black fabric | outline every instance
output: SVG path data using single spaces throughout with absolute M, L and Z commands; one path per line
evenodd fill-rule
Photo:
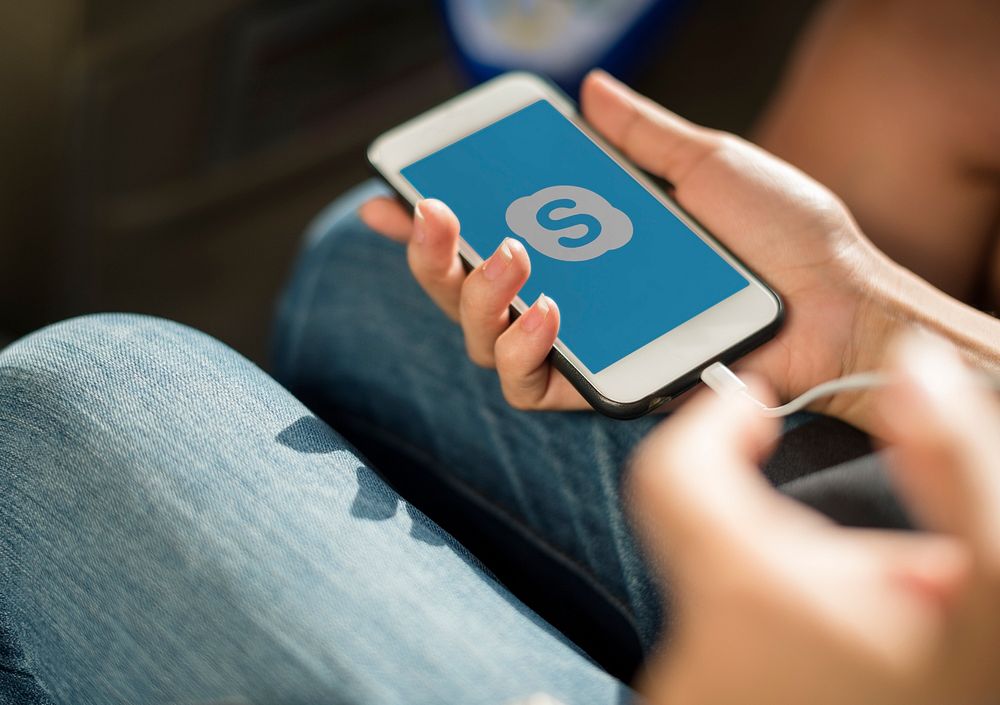
M 774 485 L 781 486 L 794 480 L 872 453 L 873 449 L 870 439 L 865 433 L 852 426 L 832 417 L 817 415 L 811 420 L 784 434 L 773 454 L 764 464 L 764 473 Z
M 911 529 L 911 522 L 894 494 L 886 472 L 882 456 L 874 453 L 870 438 L 858 429 L 831 417 L 821 416 L 785 434 L 774 454 L 765 464 L 764 473 L 782 492 L 812 507 L 842 525 L 871 528 Z
M 814 508 L 842 525 L 858 527 L 892 529 L 912 529 L 912 522 L 895 495 L 886 472 L 883 457 L 877 454 L 872 454 L 798 478 L 782 486 L 781 491 Z

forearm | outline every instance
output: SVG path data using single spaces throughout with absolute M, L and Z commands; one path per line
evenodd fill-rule
M 961 302 L 940 291 L 908 270 L 897 268 L 895 282 L 886 295 L 887 308 L 902 326 L 919 326 L 945 338 L 955 345 L 970 365 L 992 374 L 1000 373 L 1000 320 Z

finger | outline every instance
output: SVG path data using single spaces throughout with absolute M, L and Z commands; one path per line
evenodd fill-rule
M 954 350 L 944 342 L 926 335 L 907 337 L 898 343 L 892 355 L 895 382 L 879 396 L 879 416 L 883 435 L 896 446 L 892 454 L 894 476 L 908 504 L 919 520 L 930 528 L 958 535 L 967 540 L 975 553 L 1000 560 L 1000 410 L 988 392 L 979 387 Z
M 404 207 L 397 201 L 391 198 L 383 196 L 377 196 L 362 204 L 358 212 L 361 219 L 369 228 L 393 240 L 404 243 L 408 241 L 412 231 L 413 219 Z
M 640 448 L 641 454 L 700 465 L 733 460 L 752 465 L 762 460 L 769 451 L 776 437 L 778 422 L 760 414 L 755 406 L 739 397 L 723 397 L 710 390 L 704 389 L 690 396 L 689 402 L 647 437 Z M 744 380 L 749 388 L 749 395 L 768 405 L 773 398 L 773 392 L 758 377 L 746 376 Z M 728 462 L 726 473 L 743 472 L 734 470 Z
M 679 187 L 688 173 L 717 146 L 720 139 L 715 132 L 691 123 L 635 92 L 603 71 L 595 70 L 586 77 L 581 88 L 581 100 L 584 116 L 610 143 L 619 149 L 632 161 L 641 167 L 664 178 Z
M 855 552 L 861 548 L 884 567 L 890 579 L 920 599 L 945 609 L 952 605 L 968 581 L 970 568 L 968 550 L 954 537 L 918 532 L 909 532 L 866 529 L 842 529 L 844 537 L 853 542 Z
M 543 294 L 498 338 L 495 348 L 495 360 L 504 396 L 511 405 L 520 409 L 532 409 L 553 408 L 556 400 L 551 396 L 551 382 L 555 373 L 548 361 L 548 357 L 558 334 L 559 322 L 559 310 L 552 299 Z
M 764 523 L 781 519 L 773 509 L 785 501 L 770 488 L 759 472 L 758 464 L 770 449 L 778 432 L 778 421 L 763 416 L 750 403 L 735 399 L 725 399 L 706 389 L 693 397 L 687 405 L 653 431 L 641 444 L 633 459 L 629 486 L 638 525 L 652 548 L 674 553 L 698 554 L 693 545 L 716 548 L 736 537 L 744 537 L 760 529 Z M 769 398 L 770 392 L 753 382 L 754 394 Z
M 530 261 L 524 246 L 515 238 L 506 238 L 492 255 L 466 278 L 462 287 L 460 305 L 460 319 L 469 356 L 476 364 L 486 367 L 493 367 L 495 363 L 494 349 L 498 338 L 510 324 L 509 306 L 530 274 Z
M 458 255 L 459 225 L 457 218 L 445 204 L 435 199 L 427 199 L 418 202 L 415 209 L 413 233 L 407 249 L 407 255 L 410 268 L 419 284 L 442 310 L 453 320 L 458 320 L 460 294 L 465 271 Z

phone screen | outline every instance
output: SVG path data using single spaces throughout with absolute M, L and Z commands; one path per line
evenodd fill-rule
M 541 99 L 401 169 L 402 174 L 424 198 L 438 198 L 449 205 L 461 221 L 462 237 L 485 259 L 509 236 L 522 240 L 531 258 L 532 272 L 520 295 L 528 305 L 544 292 L 555 300 L 561 311 L 560 338 L 588 369 L 595 374 L 748 286 L 748 281 L 549 102 Z

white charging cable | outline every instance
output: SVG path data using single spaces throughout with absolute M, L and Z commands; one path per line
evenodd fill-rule
M 787 403 L 776 407 L 769 407 L 752 395 L 744 382 L 726 366 L 720 362 L 715 362 L 704 369 L 701 374 L 701 380 L 710 388 L 721 396 L 725 397 L 740 396 L 758 407 L 763 415 L 770 417 L 783 417 L 802 410 L 810 404 L 818 399 L 846 391 L 868 389 L 887 385 L 891 379 L 887 374 L 875 372 L 858 373 L 825 382 L 814 387 Z M 981 373 L 983 385 L 996 390 L 1000 390 L 1000 378 Z

